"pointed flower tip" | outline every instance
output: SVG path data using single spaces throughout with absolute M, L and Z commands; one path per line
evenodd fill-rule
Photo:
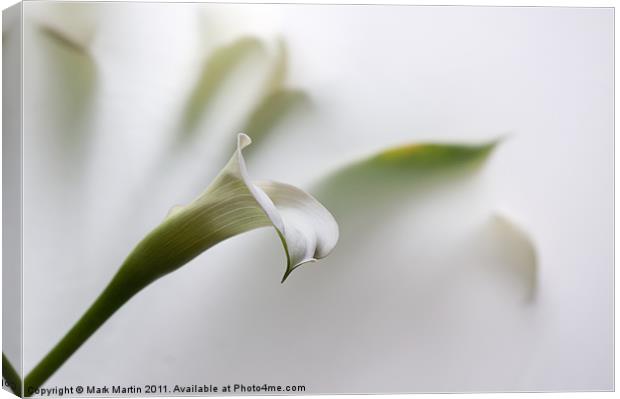
M 242 149 L 246 147 L 252 143 L 252 142 L 251 138 L 246 134 L 241 132 L 237 134 L 237 141 L 239 150 L 240 149 Z
M 287 269 L 284 274 L 282 278 L 280 283 L 283 284 L 286 280 L 292 271 L 292 269 Z
M 305 264 L 308 263 L 313 263 L 317 262 L 318 259 L 314 258 L 310 258 L 302 261 L 292 266 L 288 266 L 282 278 L 281 283 L 284 283 L 292 272 L 300 266 Z

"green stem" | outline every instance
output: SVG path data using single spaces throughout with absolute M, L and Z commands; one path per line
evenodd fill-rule
M 57 369 L 61 367 L 68 358 L 103 324 L 124 304 L 138 292 L 153 280 L 136 284 L 136 278 L 122 268 L 86 312 L 56 345 L 25 378 L 25 396 L 32 396 Z
M 128 256 L 113 279 L 85 313 L 56 345 L 25 378 L 24 383 L 25 396 L 32 396 L 58 368 L 84 344 L 89 337 L 132 297 L 152 282 L 177 269 L 217 242 L 210 242 L 179 254 L 169 251 L 170 242 L 180 229 L 187 225 L 187 218 L 177 218 L 164 222 L 145 237 Z
M 174 271 L 225 238 L 218 236 L 214 239 L 208 233 L 203 240 L 204 231 L 209 232 L 211 228 L 205 227 L 204 219 L 198 218 L 200 229 L 194 227 L 196 217 L 194 212 L 187 212 L 179 216 L 167 219 L 143 238 L 128 256 L 112 280 L 86 312 L 56 345 L 32 370 L 24 379 L 24 394 L 31 397 L 84 343 L 100 327 L 131 298 L 152 282 Z
M 22 388 L 21 378 L 8 359 L 3 352 L 2 357 L 2 375 L 4 379 L 7 384 L 16 395 L 21 396 Z

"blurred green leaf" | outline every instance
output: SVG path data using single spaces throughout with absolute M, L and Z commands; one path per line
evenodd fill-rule
M 433 143 L 404 145 L 388 149 L 339 169 L 319 181 L 312 191 L 338 216 L 356 209 L 363 209 L 369 205 L 376 207 L 382 204 L 390 204 L 395 201 L 403 201 L 407 192 L 419 191 L 445 179 L 467 175 L 478 168 L 496 146 L 499 141 L 493 141 L 488 143 L 478 145 L 444 144 Z
M 252 113 L 242 131 L 259 140 L 269 132 L 291 112 L 304 104 L 306 104 L 308 100 L 306 93 L 300 90 L 292 89 L 279 89 L 265 96 Z
M 96 65 L 85 40 L 81 40 L 51 26 L 39 25 L 38 30 L 42 43 L 45 65 L 46 87 L 39 99 L 43 107 L 53 110 L 49 122 L 54 125 L 54 131 L 62 132 L 55 148 L 59 153 L 58 158 L 64 164 L 63 173 L 69 178 L 73 175 L 81 173 L 82 169 L 74 166 L 86 158 L 88 153 L 86 149 L 93 126 L 91 117 L 94 109 L 95 97 L 97 85 L 97 70 Z
M 271 73 L 267 81 L 265 94 L 269 94 L 274 91 L 283 88 L 288 74 L 288 50 L 285 42 L 282 38 L 278 38 L 276 42 L 276 46 L 273 65 L 272 68 Z
M 42 25 L 40 31 L 45 39 L 48 60 L 50 68 L 49 72 L 55 82 L 53 95 L 55 104 L 59 103 L 58 99 L 61 99 L 63 116 L 66 121 L 77 120 L 85 113 L 86 108 L 90 106 L 92 99 L 96 77 L 96 66 L 87 46 L 80 41 L 53 27 Z
M 60 44 L 76 52 L 89 56 L 88 51 L 86 44 L 77 39 L 72 37 L 66 33 L 59 30 L 51 26 L 45 25 L 41 25 L 40 29 L 43 34 L 49 37 Z
M 251 55 L 264 50 L 262 43 L 254 37 L 245 37 L 235 41 L 232 43 L 215 49 L 211 55 L 207 59 L 203 67 L 200 75 L 189 98 L 185 108 L 183 120 L 183 137 L 187 138 L 192 136 L 203 114 L 218 93 L 223 84 L 236 67 Z
M 488 155 L 496 145 L 495 141 L 490 143 L 479 145 L 441 144 L 418 144 L 406 145 L 388 149 L 363 161 L 357 163 L 348 168 L 348 172 L 355 170 L 360 171 L 364 170 L 387 171 L 392 173 L 398 171 L 408 174 L 413 173 L 430 173 L 457 167 L 461 167 L 470 163 L 479 161 Z
M 300 109 L 309 103 L 309 97 L 303 90 L 290 88 L 285 87 L 288 70 L 288 52 L 286 44 L 282 38 L 278 38 L 271 71 L 266 81 L 264 92 L 260 99 L 247 119 L 241 131 L 251 135 L 256 142 L 260 142 L 262 138 L 272 131 L 275 127 L 296 110 Z

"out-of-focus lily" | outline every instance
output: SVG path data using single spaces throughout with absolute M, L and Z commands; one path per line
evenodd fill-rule
M 271 226 L 275 228 L 283 244 L 287 257 L 287 265 L 282 282 L 298 266 L 327 256 L 336 245 L 339 233 L 337 224 L 331 213 L 309 194 L 293 186 L 272 181 L 250 182 L 242 151 L 252 141 L 244 134 L 239 134 L 237 148 L 229 162 L 202 194 L 188 205 L 174 207 L 162 223 L 153 230 L 134 248 L 110 283 L 83 316 L 65 336 L 32 371 L 25 379 L 25 394 L 30 396 L 113 314 L 126 302 L 142 289 L 157 279 L 176 270 L 209 248 L 226 239 L 257 228 Z

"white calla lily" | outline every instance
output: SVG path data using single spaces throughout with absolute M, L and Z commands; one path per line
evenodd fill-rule
M 238 137 L 237 149 L 229 162 L 204 192 L 190 204 L 173 208 L 163 224 L 151 234 L 156 236 L 167 235 L 165 231 L 170 229 L 170 237 L 166 237 L 166 245 L 175 248 L 173 256 L 180 260 L 167 260 L 168 267 L 186 258 L 192 258 L 212 246 L 228 238 L 256 228 L 273 226 L 281 237 L 287 256 L 287 266 L 283 281 L 294 269 L 302 264 L 325 257 L 335 246 L 338 240 L 338 226 L 334 218 L 328 210 L 309 194 L 291 185 L 270 181 L 261 181 L 254 183 L 249 178 L 242 151 L 252 140 L 242 132 Z M 153 252 L 160 252 L 153 247 Z

